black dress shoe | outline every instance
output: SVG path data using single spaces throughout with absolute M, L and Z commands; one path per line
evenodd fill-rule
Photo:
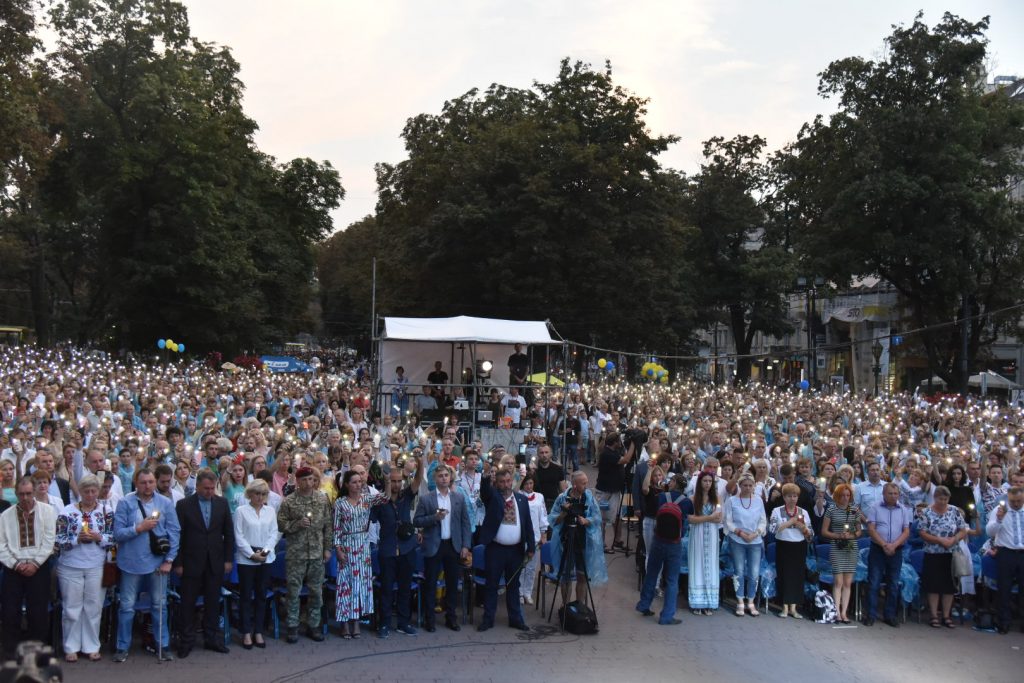
M 191 651 L 191 647 L 182 647 L 177 649 L 177 655 L 178 659 L 183 659 L 188 657 Z
M 320 629 L 310 629 L 307 634 L 310 639 L 315 642 L 322 642 L 326 639 Z
M 884 622 L 891 627 L 895 628 L 899 628 L 900 624 L 899 620 L 895 618 L 885 619 Z
M 450 630 L 457 632 L 461 630 L 461 628 L 457 621 L 445 619 L 445 626 Z
M 510 628 L 522 631 L 530 631 L 530 627 L 524 623 L 510 623 Z
M 1009 627 L 1005 625 L 1000 625 L 997 629 L 999 634 L 1004 635 L 1008 634 L 1009 632 Z
M 434 623 L 429 623 L 424 626 L 424 630 L 430 633 L 434 633 L 436 631 L 436 627 Z
M 649 616 L 653 616 L 654 612 L 653 611 L 648 609 L 649 610 L 645 610 L 641 611 L 642 616 L 648 617 Z
M 223 654 L 227 654 L 230 652 L 229 648 L 220 642 L 214 642 L 210 643 L 204 643 L 204 649 L 215 652 Z
M 872 626 L 875 622 L 875 619 L 874 619 L 870 617 L 865 617 L 862 621 L 863 625 L 868 627 Z
M 253 643 L 251 642 L 247 643 L 243 642 L 242 645 L 243 649 L 247 650 L 251 650 L 253 647 Z
M 493 627 L 493 623 L 482 622 L 478 625 L 477 630 L 479 632 L 485 632 Z

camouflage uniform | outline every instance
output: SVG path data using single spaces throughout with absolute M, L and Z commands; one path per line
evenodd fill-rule
M 312 630 L 319 629 L 322 609 L 322 589 L 324 578 L 324 555 L 333 551 L 332 542 L 333 524 L 327 498 L 321 491 L 313 491 L 311 495 L 291 494 L 284 499 L 278 513 L 278 526 L 286 541 L 286 573 L 288 606 L 286 626 L 290 629 L 297 629 L 299 621 L 300 593 L 304 583 L 309 590 L 307 626 Z M 311 523 L 309 527 L 302 527 L 302 520 L 308 517 Z

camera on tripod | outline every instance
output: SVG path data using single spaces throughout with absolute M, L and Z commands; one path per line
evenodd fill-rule
M 566 525 L 570 528 L 577 528 L 579 525 L 579 517 L 586 517 L 586 503 L 583 497 L 577 498 L 567 497 L 565 501 L 565 507 L 563 508 L 566 512 Z

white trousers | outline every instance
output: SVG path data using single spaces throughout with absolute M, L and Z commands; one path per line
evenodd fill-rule
M 87 569 L 70 568 L 58 564 L 56 571 L 59 582 L 63 607 L 62 625 L 65 652 L 92 654 L 100 651 L 99 633 L 104 595 L 104 591 L 101 586 L 103 571 L 102 565 Z
M 534 589 L 537 570 L 539 563 L 540 553 L 538 548 L 531 560 L 523 567 L 520 577 L 520 594 L 522 598 L 532 597 Z

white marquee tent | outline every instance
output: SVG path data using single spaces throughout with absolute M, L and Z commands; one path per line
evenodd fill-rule
M 382 331 L 378 341 L 378 362 L 382 393 L 389 394 L 397 366 L 402 366 L 410 382 L 410 393 L 419 393 L 420 388 L 427 383 L 427 375 L 433 371 L 435 362 L 440 361 L 452 384 L 460 384 L 463 369 L 476 367 L 477 360 L 492 362 L 491 383 L 499 387 L 508 385 L 509 376 L 507 362 L 517 342 L 524 345 L 552 345 L 562 343 L 552 337 L 545 321 L 521 321 L 459 316 L 449 318 L 421 318 L 385 317 Z

